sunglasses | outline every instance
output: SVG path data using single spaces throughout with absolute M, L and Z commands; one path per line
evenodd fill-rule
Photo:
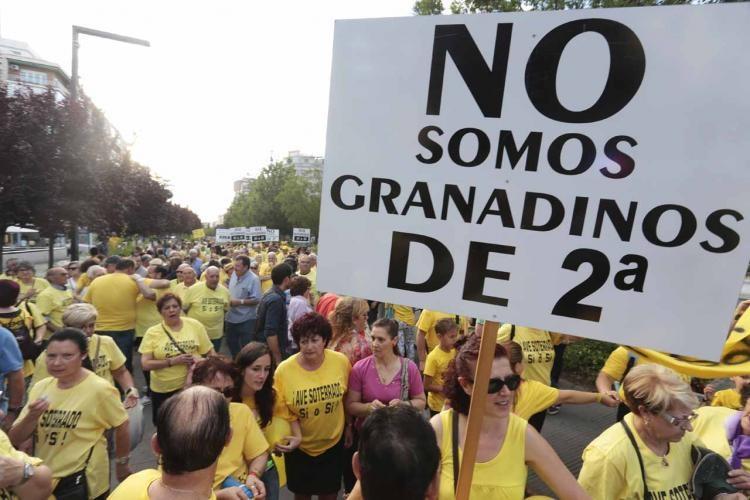
M 503 389 L 506 385 L 510 391 L 515 391 L 520 385 L 522 379 L 520 375 L 515 374 L 509 376 L 504 379 L 500 378 L 490 378 L 488 385 L 488 394 L 494 394 L 499 392 Z
M 213 389 L 222 394 L 225 398 L 229 398 L 233 396 L 234 391 L 234 387 L 230 386 L 231 387 L 219 388 L 213 388 Z

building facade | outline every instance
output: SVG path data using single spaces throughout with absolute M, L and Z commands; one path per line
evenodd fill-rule
M 0 82 L 6 85 L 8 92 L 17 92 L 24 89 L 39 93 L 44 93 L 51 87 L 61 99 L 69 94 L 70 78 L 58 64 L 44 60 L 40 57 L 24 42 L 0 38 Z

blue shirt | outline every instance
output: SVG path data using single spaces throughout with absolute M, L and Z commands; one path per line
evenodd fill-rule
M 261 287 L 259 277 L 249 270 L 241 277 L 239 277 L 234 272 L 230 278 L 229 287 L 231 298 L 236 299 L 251 299 L 257 302 L 261 299 Z M 252 319 L 256 319 L 257 315 L 257 304 L 255 305 L 232 306 L 226 316 L 226 321 L 235 324 L 241 323 Z
M 7 411 L 7 392 L 5 386 L 5 377 L 8 373 L 21 370 L 23 369 L 23 359 L 18 344 L 14 335 L 6 328 L 0 326 L 0 390 L 4 391 L 0 400 L 0 410 Z
M 203 263 L 202 260 L 196 257 L 194 263 L 190 264 L 196 274 L 196 277 L 199 278 L 201 274 L 201 267 Z

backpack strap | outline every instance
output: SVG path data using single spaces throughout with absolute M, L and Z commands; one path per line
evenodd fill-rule
M 638 461 L 641 473 L 642 480 L 643 484 L 644 496 L 643 495 L 644 500 L 650 500 L 650 493 L 648 489 L 646 478 L 646 474 L 642 456 L 638 447 L 634 436 L 628 425 L 627 425 L 623 418 L 620 422 L 635 451 Z
M 511 324 L 510 340 L 513 341 L 515 337 L 515 324 Z

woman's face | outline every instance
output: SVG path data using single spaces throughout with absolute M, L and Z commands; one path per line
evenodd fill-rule
M 372 350 L 374 355 L 379 358 L 390 352 L 394 352 L 394 348 L 398 339 L 395 338 L 391 339 L 384 327 L 373 327 L 371 334 Z
M 316 335 L 302 337 L 300 340 L 300 353 L 307 361 L 318 361 L 323 355 L 325 347 L 325 343 L 323 339 L 320 335 L 314 334 Z
M 17 275 L 18 279 L 26 283 L 28 283 L 32 281 L 33 277 L 33 271 L 29 269 L 18 270 Z
M 679 442 L 684 436 L 687 431 L 692 431 L 692 426 L 689 418 L 693 413 L 692 409 L 679 402 L 676 402 L 665 411 L 658 415 L 649 414 L 643 419 L 647 419 L 648 426 L 654 438 L 664 441 L 675 442 Z
M 66 378 L 76 374 L 81 369 L 83 360 L 86 355 L 81 353 L 78 344 L 70 340 L 56 341 L 50 342 L 47 348 L 46 361 L 48 373 L 55 378 Z
M 180 307 L 177 301 L 173 299 L 171 299 L 164 303 L 160 313 L 165 322 L 169 323 L 173 323 L 179 320 L 180 314 L 181 312 Z
M 251 365 L 245 368 L 243 375 L 243 381 L 245 385 L 257 392 L 261 390 L 269 376 L 271 368 L 271 355 L 265 354 L 256 359 Z
M 352 319 L 354 326 L 357 331 L 364 331 L 366 323 L 368 314 L 367 313 L 367 309 L 363 311 L 359 311 L 359 313 L 355 313 L 353 319 Z
M 485 405 L 485 414 L 498 417 L 509 415 L 512 410 L 514 398 L 515 390 L 510 390 L 505 383 L 498 392 L 492 394 L 488 394 Z M 507 357 L 493 359 L 490 377 L 492 379 L 501 379 L 504 381 L 510 377 L 515 375 L 511 368 L 510 363 Z M 463 388 L 467 394 L 471 395 L 473 390 L 473 382 L 462 378 L 460 381 Z

